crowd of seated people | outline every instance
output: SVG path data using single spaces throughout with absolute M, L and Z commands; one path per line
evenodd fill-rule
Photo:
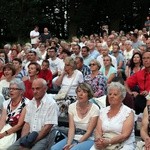
M 149 129 L 149 112 L 148 107 L 150 103 L 150 33 L 144 30 L 137 30 L 123 35 L 113 31 L 108 35 L 100 36 L 93 34 L 90 36 L 82 36 L 79 40 L 76 36 L 69 42 L 53 37 L 49 39 L 42 40 L 36 36 L 34 43 L 18 44 L 8 44 L 4 45 L 4 49 L 0 51 L 0 147 L 3 140 L 17 133 L 17 138 L 13 142 L 8 149 L 15 150 L 22 148 L 37 150 L 51 149 L 54 150 L 60 149 L 69 150 L 83 149 L 84 146 L 88 150 L 104 149 L 118 147 L 121 149 L 135 149 L 135 139 L 134 128 L 137 117 L 143 113 L 143 119 L 141 127 L 141 138 L 144 140 L 146 149 L 150 147 L 149 132 L 146 131 Z M 56 143 L 55 138 L 55 130 L 58 125 L 60 117 L 64 117 L 68 123 L 69 127 L 68 133 L 64 139 Z M 98 99 L 103 97 L 106 102 L 105 108 L 97 107 L 91 99 Z M 38 32 L 38 27 L 36 26 L 33 33 Z M 11 128 L 4 129 L 9 124 Z M 14 122 L 11 119 L 17 116 Z M 66 94 L 60 98 L 61 93 Z M 34 37 L 32 34 L 32 42 Z

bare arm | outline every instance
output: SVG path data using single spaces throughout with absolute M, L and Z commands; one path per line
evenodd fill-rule
M 69 125 L 68 138 L 67 144 L 70 145 L 71 145 L 72 142 L 75 134 L 75 127 L 74 123 L 73 116 L 69 114 Z
M 29 123 L 26 122 L 23 127 L 21 137 L 25 136 L 26 135 L 30 132 L 30 127 Z
M 115 73 L 112 73 L 109 77 L 107 81 L 108 85 L 109 84 L 111 83 L 113 79 L 116 75 Z
M 21 129 L 24 123 L 24 119 L 26 111 L 25 106 L 22 111 L 19 119 L 17 124 L 11 128 L 12 129 L 7 130 L 8 134 L 11 134 L 16 132 Z
M 125 69 L 125 74 L 127 78 L 130 76 L 130 69 L 127 65 Z
M 3 107 L 2 114 L 0 120 L 0 132 L 4 126 L 6 122 L 7 113 L 5 109 Z
M 63 78 L 66 73 L 64 71 L 58 78 L 55 82 L 56 85 L 59 86 L 62 84 Z
M 52 124 L 48 124 L 44 125 L 44 126 L 39 133 L 38 137 L 36 139 L 35 143 L 44 138 L 51 130 L 53 126 Z
M 145 141 L 146 138 L 149 138 L 147 131 L 148 127 L 148 115 L 147 106 L 144 110 L 142 122 L 141 129 L 140 131 L 142 139 Z
M 91 135 L 93 131 L 96 126 L 98 118 L 98 116 L 94 117 L 91 118 L 88 126 L 86 132 L 81 138 L 79 141 L 80 142 L 82 142 L 88 139 Z

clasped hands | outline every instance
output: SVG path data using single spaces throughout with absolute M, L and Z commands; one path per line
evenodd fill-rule
M 95 144 L 95 147 L 98 149 L 103 149 L 107 147 L 110 143 L 110 139 L 106 138 L 98 138 L 94 140 Z

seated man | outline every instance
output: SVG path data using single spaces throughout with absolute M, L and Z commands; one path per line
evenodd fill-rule
M 146 98 L 145 97 L 149 94 L 150 90 L 150 51 L 145 51 L 147 52 L 144 52 L 142 56 L 143 64 L 145 68 L 139 71 L 128 78 L 127 78 L 126 82 L 126 86 L 128 90 L 129 94 L 133 95 L 135 98 L 135 108 L 136 114 L 138 114 L 142 113 L 146 105 L 147 104 L 149 103 L 150 105 L 150 101 L 146 101 Z M 137 86 L 139 87 L 139 91 L 133 91 L 133 87 L 134 87 Z
M 35 150 L 44 150 L 48 145 L 47 141 L 48 141 L 49 134 L 52 134 L 52 130 L 53 126 L 57 124 L 58 120 L 58 109 L 57 105 L 51 96 L 46 93 L 47 89 L 47 83 L 44 79 L 38 78 L 33 81 L 32 86 L 34 96 L 32 100 L 33 101 L 30 101 L 26 107 L 25 123 L 23 128 L 21 138 L 8 148 L 8 150 L 16 150 L 25 148 Z M 32 131 L 36 131 L 37 134 L 35 134 L 32 137 L 30 136 L 32 142 L 31 143 L 23 142 L 28 144 L 22 144 L 22 140 L 24 136 L 29 137 L 26 135 L 30 135 L 34 132 Z M 36 139 L 34 136 L 36 135 Z M 35 138 L 35 140 L 32 139 Z

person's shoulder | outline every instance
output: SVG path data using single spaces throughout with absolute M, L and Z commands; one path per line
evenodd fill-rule
M 6 106 L 10 103 L 11 99 L 7 99 L 9 100 L 4 100 L 3 103 L 4 106 Z
M 56 102 L 54 99 L 54 95 L 52 94 L 48 94 L 46 93 L 44 97 L 46 101 L 44 102 L 51 104 L 55 104 Z
M 116 57 L 114 56 L 109 54 L 109 55 L 112 59 L 116 60 Z
M 76 105 L 77 101 L 75 102 L 70 104 L 69 107 L 71 110 L 76 107 Z

